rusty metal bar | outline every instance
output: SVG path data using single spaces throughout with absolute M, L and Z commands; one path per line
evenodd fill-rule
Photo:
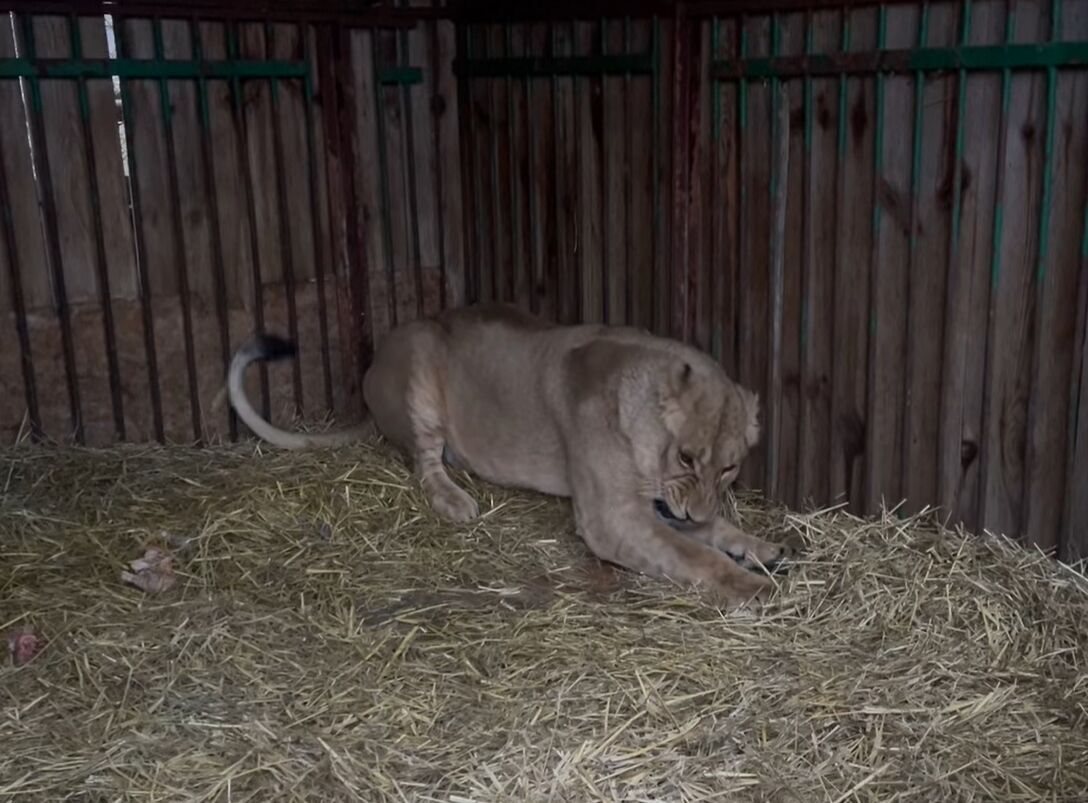
M 77 443 L 83 444 L 84 435 L 78 378 L 75 369 L 74 348 L 61 250 L 51 167 L 45 135 L 41 89 L 38 79 L 33 77 L 28 79 L 30 99 L 29 109 L 32 139 L 35 146 L 33 153 L 41 196 L 42 208 L 47 236 L 50 266 L 53 280 L 54 302 L 61 332 L 62 346 L 69 405 L 71 417 L 72 433 Z M 24 44 L 29 56 L 33 59 L 36 53 L 32 16 L 23 14 L 20 19 L 23 28 Z
M 288 329 L 292 342 L 298 343 L 298 326 L 291 229 L 284 174 L 285 156 L 283 148 L 282 127 L 279 104 L 279 84 L 275 77 L 269 78 L 272 123 L 273 149 L 276 161 L 275 174 L 281 260 L 287 309 Z M 292 360 L 293 391 L 295 406 L 295 415 L 301 417 L 303 413 L 303 396 L 300 360 Z M 264 26 L 266 55 L 273 53 L 273 30 L 270 22 Z
M 122 387 L 109 277 L 102 220 L 101 203 L 94 146 L 90 123 L 90 107 L 86 79 L 80 77 L 77 82 L 79 103 L 81 135 L 88 180 L 88 198 L 91 211 L 95 245 L 95 272 L 98 288 L 107 363 L 107 370 L 115 435 L 120 442 L 126 440 Z M 82 42 L 77 19 L 74 15 L 69 15 L 68 23 L 71 56 L 75 59 L 82 59 Z
M 24 393 L 31 430 L 31 438 L 36 441 L 41 439 L 42 432 L 31 346 L 27 322 L 26 312 L 12 210 L 8 190 L 8 182 L 2 142 L 0 142 L 0 227 L 2 227 L 5 246 L 8 257 L 8 270 L 16 332 L 19 344 Z
M 243 91 L 239 79 L 235 77 L 230 80 L 233 119 L 236 136 L 236 157 L 241 169 L 246 208 L 249 240 L 252 263 L 251 274 L 255 329 L 257 333 L 264 333 L 264 306 L 257 224 L 252 174 L 248 152 L 248 126 L 245 113 Z M 261 362 L 259 368 L 263 417 L 267 420 L 271 418 L 271 406 L 267 363 Z M 236 60 L 239 50 L 237 24 L 226 24 L 226 32 L 228 57 Z
M 165 437 L 155 338 L 152 298 L 145 246 L 147 237 L 143 219 L 137 164 L 137 153 L 134 143 L 131 113 L 132 102 L 127 81 L 121 78 L 120 86 L 122 121 L 128 166 L 128 186 L 132 208 L 132 216 L 139 284 L 139 293 L 144 340 L 145 358 L 147 362 L 149 391 L 155 439 L 164 443 Z M 119 57 L 125 53 L 125 38 L 122 20 L 115 15 L 113 28 L 116 51 Z
M 312 245 L 314 252 L 314 267 L 318 298 L 319 328 L 324 396 L 327 411 L 332 414 L 334 406 L 325 277 L 325 256 L 322 241 L 318 200 L 316 155 L 314 145 L 313 86 L 309 53 L 308 26 L 303 23 L 299 25 L 303 60 L 307 66 L 307 73 L 303 80 L 304 122 L 306 133 L 307 180 L 308 202 L 310 210 Z
M 200 78 L 197 82 L 200 129 L 200 147 L 206 202 L 209 208 L 216 312 L 219 329 L 220 355 L 225 379 L 231 359 L 231 347 L 225 274 L 214 163 L 211 149 L 210 114 L 208 102 L 206 79 Z M 193 56 L 198 61 L 204 60 L 199 18 L 193 17 L 190 21 L 190 33 Z M 228 405 L 228 430 L 231 441 L 237 440 L 238 432 L 237 416 L 232 405 Z

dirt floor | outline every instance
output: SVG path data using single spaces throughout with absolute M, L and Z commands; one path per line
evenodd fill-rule
M 8 655 L 0 668 L 0 800 L 132 800 L 755 801 L 1088 801 L 1088 584 L 1075 572 L 1001 541 L 947 533 L 923 518 L 862 521 L 839 512 L 788 514 L 745 496 L 737 511 L 752 531 L 790 534 L 806 543 L 805 557 L 763 613 L 720 613 L 695 594 L 603 567 L 575 536 L 566 502 L 472 484 L 485 515 L 472 525 L 450 526 L 432 516 L 403 466 L 382 449 L 262 455 L 250 447 L 130 448 L 97 451 L 23 447 L 0 452 L 0 624 L 23 659 L 43 648 L 21 667 Z M 173 556 L 174 585 L 151 594 L 120 579 L 131 566 L 151 545 Z

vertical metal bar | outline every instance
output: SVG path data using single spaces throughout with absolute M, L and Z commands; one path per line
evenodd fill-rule
M 409 85 L 403 83 L 399 99 L 404 123 L 406 146 L 406 154 L 403 161 L 404 177 L 408 190 L 407 196 L 408 208 L 407 213 L 411 234 L 413 275 L 416 299 L 416 316 L 421 319 L 424 314 L 424 293 L 422 273 L 415 159 L 413 113 L 411 102 Z M 403 29 L 398 33 L 397 52 L 398 64 L 408 62 L 407 30 Z
M 765 471 L 765 489 L 770 498 L 778 499 L 778 470 L 781 439 L 782 336 L 784 295 L 784 238 L 785 206 L 778 208 L 779 186 L 788 179 L 782 174 L 783 160 L 778 150 L 781 137 L 784 141 L 785 160 L 789 153 L 789 126 L 788 99 L 784 133 L 779 112 L 781 81 L 773 77 L 770 88 L 771 94 L 770 108 L 771 120 L 772 162 L 770 170 L 769 211 L 771 220 L 769 250 L 771 266 L 771 307 L 770 334 L 771 351 L 767 377 L 769 417 Z M 771 58 L 778 57 L 781 34 L 779 16 L 776 12 L 771 17 Z
M 482 230 L 482 217 L 479 212 L 482 196 L 479 172 L 476 162 L 477 132 L 475 123 L 476 111 L 472 96 L 471 82 L 473 77 L 470 72 L 466 72 L 463 81 L 463 95 L 467 113 L 468 141 L 466 149 L 469 176 L 463 178 L 464 185 L 472 191 L 472 203 L 466 211 L 474 221 L 473 231 L 474 251 L 473 258 L 469 260 L 469 269 L 472 273 L 472 282 L 467 282 L 469 303 L 478 302 L 482 296 L 482 273 L 481 268 L 484 237 Z M 471 65 L 474 56 L 471 25 L 464 25 L 460 34 L 461 48 L 465 63 Z M 554 76 L 553 78 L 553 98 L 554 96 Z
M 609 176 L 608 161 L 605 145 L 605 138 L 610 130 L 608 123 L 608 105 L 605 89 L 607 80 L 602 74 L 600 91 L 601 105 L 601 135 L 599 141 L 599 158 L 601 166 L 601 228 L 602 268 L 602 294 L 603 320 L 606 324 L 611 323 L 611 282 L 609 262 L 610 257 L 609 238 Z M 602 16 L 599 21 L 599 40 L 600 56 L 605 57 L 607 53 L 607 21 Z
M 498 166 L 499 158 L 498 125 L 494 99 L 495 84 L 500 79 L 490 78 L 487 82 L 487 98 L 490 134 L 490 175 L 493 212 L 491 244 L 494 257 L 491 270 L 492 299 L 507 302 L 513 294 L 513 267 L 507 264 L 506 288 L 501 287 L 499 279 L 499 267 L 505 263 L 500 248 L 500 234 L 503 230 L 502 219 L 502 208 Z M 492 55 L 489 33 L 485 28 L 483 39 L 484 58 Z
M 146 252 L 146 229 L 143 221 L 139 175 L 131 115 L 132 102 L 127 79 L 119 79 L 123 127 L 129 173 L 129 186 L 136 251 L 137 270 L 146 362 L 154 432 L 157 441 L 164 442 L 165 438 L 157 360 L 151 290 Z M 118 59 L 125 58 L 125 40 L 123 20 L 114 15 L 114 37 Z
M 12 212 L 8 190 L 8 183 L 2 143 L 0 143 L 0 225 L 3 229 L 5 248 L 8 255 L 8 274 L 11 291 L 15 327 L 19 344 L 24 393 L 31 430 L 31 438 L 36 441 L 42 438 L 41 422 L 38 404 L 37 389 L 33 366 L 32 352 L 28 329 L 24 296 Z
M 901 497 L 903 492 L 902 480 L 910 469 L 908 443 L 910 412 L 912 405 L 913 372 L 911 366 L 913 362 L 913 338 L 909 330 L 909 323 L 915 301 L 913 297 L 913 278 L 916 266 L 920 208 L 919 186 L 921 175 L 923 144 L 923 108 L 926 77 L 923 69 L 915 72 L 915 86 L 913 110 L 912 161 L 910 184 L 910 197 L 907 276 L 908 286 L 904 316 L 908 326 L 903 345 L 902 395 L 904 406 L 900 422 L 901 464 L 901 486 L 897 491 L 897 496 Z M 929 0 L 922 4 L 918 30 L 918 48 L 926 47 L 928 39 Z
M 99 294 L 99 303 L 103 318 L 103 328 L 111 402 L 115 433 L 117 440 L 126 440 L 122 389 L 108 268 L 105 246 L 95 151 L 90 123 L 90 104 L 85 77 L 78 77 L 77 82 L 82 140 L 88 180 L 88 190 L 95 244 L 95 272 Z M 73 13 L 68 16 L 68 24 L 71 54 L 73 59 L 82 59 L 82 43 L 77 16 Z
M 1082 433 L 1088 422 L 1080 417 L 1081 400 L 1088 391 L 1085 386 L 1086 378 L 1085 369 L 1088 365 L 1085 357 L 1088 338 L 1088 193 L 1083 205 L 1082 222 L 1082 234 L 1079 253 L 1080 265 L 1080 277 L 1077 295 L 1077 314 L 1069 392 L 1069 407 L 1067 425 L 1067 439 L 1065 501 L 1062 517 L 1059 558 L 1066 562 L 1071 562 L 1088 556 L 1088 538 L 1074 531 L 1084 507 L 1079 504 L 1084 490 L 1077 487 L 1077 447 L 1083 437 Z M 1079 536 L 1079 544 L 1073 540 Z
M 689 344 L 693 335 L 689 314 L 692 304 L 691 262 L 688 248 L 690 231 L 691 131 L 692 108 L 689 71 L 692 51 L 688 21 L 683 4 L 679 4 L 673 17 L 672 86 L 673 97 L 672 118 L 672 149 L 671 182 L 672 227 L 670 232 L 667 307 L 668 334 Z
M 574 190 L 572 203 L 574 226 L 574 247 L 576 256 L 576 267 L 574 273 L 574 283 L 575 319 L 579 324 L 586 320 L 586 311 L 584 307 L 584 286 L 586 269 L 585 260 L 585 252 L 581 245 L 582 234 L 579 219 L 583 204 L 581 193 L 581 177 L 583 173 L 581 140 L 582 136 L 581 104 L 579 97 L 579 77 L 575 76 L 571 78 L 573 113 L 573 129 L 572 133 L 575 158 L 574 180 L 572 184 Z M 570 19 L 570 49 L 572 55 L 576 55 L 578 50 L 578 41 L 576 19 Z M 583 81 L 590 80 L 584 77 Z
M 565 261 L 567 255 L 560 256 L 559 251 L 564 245 L 559 236 L 562 207 L 562 196 L 560 182 L 565 173 L 562 169 L 558 92 L 558 81 L 554 72 L 551 77 L 552 102 L 553 152 L 554 167 L 553 171 L 554 233 L 554 240 L 556 244 L 556 258 L 553 262 Z M 565 307 L 564 300 L 566 288 L 560 287 L 561 280 L 568 271 L 558 271 L 558 265 L 552 264 L 552 270 L 555 275 L 554 289 L 555 293 L 555 315 L 564 323 L 571 323 L 562 317 Z M 557 57 L 555 24 L 548 22 L 549 48 L 552 58 Z
M 31 128 L 34 143 L 35 169 L 38 177 L 46 229 L 56 311 L 61 331 L 62 347 L 71 419 L 72 433 L 76 442 L 82 444 L 84 440 L 84 435 L 78 378 L 75 369 L 75 359 L 69 311 L 51 169 L 45 130 L 40 82 L 35 76 L 28 79 L 31 100 L 30 107 Z M 29 59 L 34 60 L 36 55 L 32 15 L 21 15 L 26 52 Z
M 799 328 L 800 386 L 799 400 L 800 412 L 797 445 L 797 457 L 796 477 L 798 502 L 805 502 L 803 496 L 810 486 L 809 457 L 804 433 L 810 431 L 812 418 L 812 400 L 809 395 L 809 387 L 814 385 L 813 368 L 809 351 L 809 333 L 812 315 L 812 294 L 815 283 L 814 268 L 814 253 L 812 180 L 813 162 L 812 150 L 813 130 L 813 81 L 811 76 L 805 76 L 803 85 L 803 148 L 802 185 L 801 319 Z M 814 50 L 813 13 L 810 8 L 805 15 L 805 54 L 810 57 Z
M 433 141 L 435 164 L 437 202 L 435 206 L 437 213 L 437 226 L 439 245 L 438 253 L 440 278 L 439 291 L 439 309 L 445 309 L 447 305 L 447 272 L 446 247 L 444 227 L 444 190 L 443 171 L 445 166 L 442 159 L 441 142 L 441 129 L 437 104 L 431 103 L 434 130 Z M 433 95 L 437 98 L 438 89 L 442 66 L 439 62 L 440 51 L 438 29 L 439 21 L 433 20 L 428 23 L 431 31 L 431 60 L 432 74 L 431 78 Z M 438 0 L 434 0 L 433 7 L 438 8 Z M 535 302 L 535 292 L 533 298 Z
M 1046 307 L 1048 265 L 1050 250 L 1050 227 L 1053 200 L 1052 195 L 1056 111 L 1057 67 L 1049 66 L 1046 72 L 1046 134 L 1044 142 L 1041 202 L 1037 233 L 1037 250 L 1035 276 L 1035 304 L 1036 330 L 1033 349 L 1027 423 L 1027 439 L 1023 521 L 1025 526 L 1030 520 L 1030 509 L 1032 502 L 1030 484 L 1035 471 L 1036 453 L 1032 440 L 1038 413 L 1038 392 L 1040 364 L 1046 356 L 1041 353 L 1042 345 L 1041 329 L 1042 323 L 1042 312 Z M 1050 38 L 1053 43 L 1061 37 L 1062 0 L 1051 0 L 1051 23 Z M 1058 533 L 1033 533 L 1032 539 L 1043 542 L 1050 537 L 1056 538 Z
M 1005 153 L 1008 143 L 1007 126 L 1011 95 L 1011 69 L 1007 67 L 1002 70 L 1001 111 L 999 121 L 997 150 L 995 155 L 996 167 L 993 219 L 991 235 L 990 300 L 988 313 L 986 343 L 984 359 L 984 383 L 988 381 L 995 348 L 998 290 L 1001 279 L 1001 243 L 1003 235 L 1004 197 L 1006 178 L 1006 164 Z M 995 456 L 989 454 L 990 438 L 982 436 L 979 455 L 980 475 L 976 504 L 979 514 L 980 529 L 985 523 L 985 490 L 988 484 L 989 463 Z M 1015 30 L 1014 6 L 1011 2 L 1007 5 L 1004 43 L 1009 44 L 1013 41 Z M 983 392 L 983 432 L 993 413 L 991 395 Z
M 843 269 L 846 233 L 841 205 L 846 193 L 846 177 L 845 162 L 847 137 L 846 130 L 847 98 L 847 76 L 843 71 L 839 76 L 836 154 L 836 187 L 834 208 L 836 212 L 834 247 L 834 264 L 832 296 L 834 309 L 831 357 L 831 422 L 833 434 L 842 413 L 836 390 L 838 385 L 839 362 L 834 344 L 838 343 L 841 323 L 838 308 L 839 278 Z M 841 10 L 840 51 L 845 54 L 850 48 L 850 28 L 849 7 L 844 5 Z M 834 495 L 835 444 L 828 454 L 828 470 L 830 493 Z M 845 489 L 848 496 L 850 488 Z
M 231 359 L 231 344 L 229 330 L 229 316 L 226 293 L 226 285 L 218 204 L 218 197 L 211 146 L 210 116 L 205 78 L 201 77 L 197 80 L 201 156 L 205 191 L 205 200 L 209 208 L 216 312 L 219 326 L 220 355 L 225 378 Z M 195 16 L 190 19 L 190 33 L 194 59 L 202 62 L 204 58 L 199 19 Z M 236 414 L 232 405 L 228 408 L 228 429 L 231 440 L 237 440 L 238 431 Z
M 865 443 L 867 451 L 873 447 L 876 415 L 876 360 L 873 352 L 879 321 L 879 287 L 885 277 L 881 265 L 881 204 L 879 200 L 879 191 L 883 166 L 884 128 L 884 74 L 879 72 L 875 75 L 875 124 L 872 187 L 871 254 L 869 270 L 870 275 L 868 304 L 869 308 L 869 346 L 866 361 L 867 384 L 866 389 Z M 872 512 L 877 501 L 876 496 L 879 490 L 875 486 L 876 477 L 871 459 L 867 459 L 866 480 L 863 486 L 863 505 Z M 882 3 L 878 9 L 877 50 L 883 50 L 885 46 L 887 25 L 887 7 Z
M 660 21 L 656 14 L 653 18 L 651 34 L 651 44 L 653 69 L 651 92 L 652 120 L 652 190 L 653 222 L 652 233 L 653 279 L 652 284 L 655 290 L 664 269 L 663 261 L 659 253 L 664 239 L 661 229 L 662 217 L 660 185 L 661 181 L 660 138 L 661 99 L 660 80 Z M 658 320 L 656 303 L 652 314 L 653 328 L 659 333 L 668 331 L 668 303 L 666 299 L 666 317 L 664 321 Z M 668 287 L 666 283 L 666 298 Z
M 543 281 L 542 270 L 538 257 L 537 232 L 538 234 L 537 215 L 533 185 L 536 173 L 535 168 L 535 146 L 534 127 L 532 123 L 533 103 L 532 82 L 528 76 L 522 78 L 526 102 L 525 119 L 529 167 L 526 176 L 526 187 L 528 210 L 527 226 L 530 252 L 530 311 L 535 314 L 539 312 L 539 299 L 538 288 Z M 524 38 L 526 51 L 530 50 L 531 30 L 527 23 Z
M 515 153 L 515 145 L 516 141 L 514 125 L 515 115 L 512 82 L 508 74 L 506 78 L 507 106 L 507 115 L 508 157 L 511 221 L 513 225 L 513 235 L 511 251 L 511 276 L 509 280 L 514 290 L 511 300 L 515 300 L 517 296 L 515 276 L 521 276 L 525 266 L 522 263 L 522 254 L 518 246 L 521 242 L 520 200 L 517 191 L 517 167 Z M 509 23 L 503 23 L 503 38 L 504 56 L 509 57 L 511 53 L 511 33 Z
M 194 440 L 199 444 L 203 439 L 193 331 L 187 256 L 182 217 L 176 154 L 172 117 L 173 109 L 166 78 L 158 78 L 160 106 L 163 121 L 168 165 L 168 187 L 172 216 L 172 227 L 175 240 L 175 267 L 181 304 L 184 344 Z M 157 16 L 152 19 L 155 59 L 164 60 L 164 52 L 161 19 Z
M 320 214 L 318 201 L 317 168 L 314 144 L 313 90 L 312 71 L 308 43 L 308 26 L 303 22 L 299 27 L 302 40 L 302 59 L 306 65 L 306 72 L 303 82 L 304 108 L 304 123 L 306 131 L 307 181 L 308 200 L 310 209 L 312 242 L 315 263 L 314 268 L 317 287 L 320 344 L 326 409 L 330 414 L 334 408 L 325 277 L 325 257 L 320 228 Z M 330 89 L 330 94 L 336 93 Z
M 260 257 L 252 173 L 248 151 L 248 131 L 242 85 L 235 75 L 230 80 L 233 115 L 236 133 L 237 157 L 242 174 L 247 214 L 248 231 L 252 264 L 252 286 L 255 330 L 259 333 L 264 333 L 263 281 L 261 276 Z M 262 414 L 267 421 L 270 417 L 271 411 L 267 363 L 261 362 L 259 366 L 262 400 Z M 238 59 L 239 48 L 237 22 L 227 22 L 226 27 L 228 58 Z
M 941 341 L 943 351 L 947 352 L 948 346 L 945 337 L 955 316 L 955 303 L 959 293 L 951 291 L 954 284 L 960 281 L 962 271 L 958 263 L 960 250 L 963 158 L 964 152 L 964 129 L 966 116 L 967 72 L 962 68 L 958 71 L 956 87 L 957 96 L 955 138 L 953 147 L 954 159 L 952 182 L 953 198 L 947 254 L 946 304 Z M 938 417 L 938 433 L 936 475 L 938 479 L 938 495 L 945 485 L 941 480 L 949 449 L 954 449 L 958 455 L 962 438 L 947 429 L 951 425 L 942 412 Z M 961 46 L 967 46 L 969 42 L 971 20 L 972 0 L 963 0 L 959 39 Z M 943 401 L 945 387 L 949 381 L 946 372 L 953 370 L 962 373 L 965 367 L 946 360 L 940 376 L 941 386 L 938 398 Z M 947 522 L 954 513 L 954 498 L 937 500 L 944 510 L 944 517 Z M 962 417 L 957 426 L 962 430 Z
M 630 117 L 630 72 L 626 71 L 624 77 L 623 112 L 623 124 L 625 140 L 623 173 L 624 185 L 624 280 L 625 297 L 624 324 L 635 325 L 634 301 L 635 293 L 633 286 L 630 253 L 630 242 L 633 235 L 631 217 L 632 213 L 631 168 L 631 155 L 633 139 L 632 124 Z M 625 16 L 623 25 L 624 47 L 624 54 L 629 55 L 631 50 L 630 33 L 630 16 Z
M 271 106 L 273 145 L 276 163 L 275 170 L 281 261 L 287 309 L 288 329 L 292 342 L 298 343 L 298 328 L 292 245 L 289 220 L 289 211 L 286 193 L 284 170 L 285 158 L 279 107 L 279 83 L 275 77 L 269 77 Z M 292 360 L 293 391 L 296 417 L 303 415 L 303 396 L 300 360 Z M 273 29 L 270 22 L 266 21 L 264 27 L 266 56 L 274 53 Z
M 748 98 L 747 93 L 747 82 L 742 76 L 737 79 L 736 98 L 736 148 L 738 191 L 736 241 L 736 263 L 738 274 L 743 271 L 746 264 L 748 218 L 746 178 L 747 174 L 744 148 L 747 123 Z M 748 382 L 749 378 L 740 376 L 742 335 L 749 331 L 749 318 L 747 305 L 738 303 L 734 324 L 734 364 L 737 368 L 738 379 Z M 747 34 L 744 15 L 736 16 L 736 50 L 738 63 L 743 63 L 747 53 Z
M 396 285 L 397 277 L 393 254 L 389 184 L 388 161 L 384 114 L 384 88 L 379 79 L 380 67 L 379 51 L 380 43 L 378 29 L 370 29 L 371 46 L 376 134 L 379 160 L 380 212 L 384 250 L 385 271 L 388 285 L 387 294 L 389 321 L 390 327 L 398 325 L 398 309 Z
M 709 165 L 710 178 L 708 204 L 711 211 L 711 248 L 708 289 L 711 294 L 711 352 L 714 358 L 720 362 L 722 358 L 722 321 L 714 314 L 720 307 L 723 278 L 719 266 L 718 252 L 719 244 L 718 210 L 719 206 L 717 189 L 719 181 L 720 119 L 721 110 L 720 83 L 717 79 L 711 78 L 711 143 Z M 710 49 L 709 60 L 712 64 L 718 58 L 719 20 L 715 15 L 710 22 Z

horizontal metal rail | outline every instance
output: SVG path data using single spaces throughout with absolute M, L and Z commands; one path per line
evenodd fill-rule
M 301 61 L 232 60 L 213 61 L 157 59 L 17 59 L 0 59 L 0 78 L 75 79 L 81 78 L 172 79 L 287 78 L 305 78 L 308 73 L 308 65 Z
M 653 55 L 648 53 L 599 56 L 540 57 L 504 57 L 471 59 L 459 58 L 454 60 L 454 73 L 462 77 L 538 77 L 649 74 L 653 73 Z
M 1052 42 L 1044 44 L 1014 44 L 885 50 L 866 52 L 842 52 L 784 57 L 751 59 L 738 61 L 719 60 L 711 64 L 711 75 L 719 80 L 800 76 L 834 76 L 863 73 L 913 73 L 920 71 L 962 70 L 971 71 L 998 71 L 1008 69 L 1044 69 L 1088 66 L 1088 42 Z

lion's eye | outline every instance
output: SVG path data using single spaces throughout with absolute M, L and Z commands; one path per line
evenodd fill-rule
M 686 452 L 682 451 L 678 453 L 678 460 L 682 467 L 689 469 L 693 467 L 694 461 L 691 455 Z

